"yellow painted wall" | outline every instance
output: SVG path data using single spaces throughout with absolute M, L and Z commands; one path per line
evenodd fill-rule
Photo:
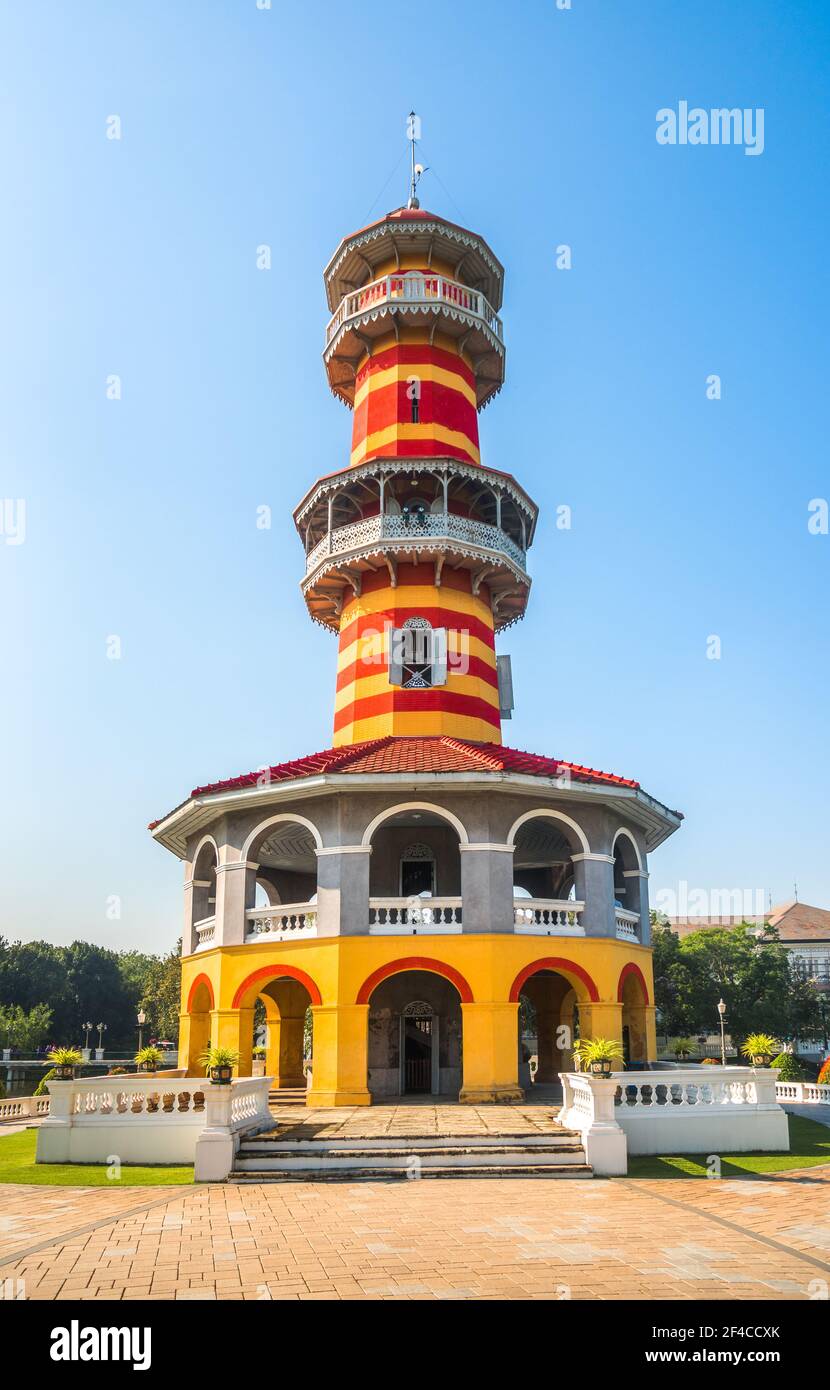
M 249 1074 L 253 1003 L 260 990 L 286 970 L 302 972 L 319 991 L 320 1003 L 314 1007 L 314 1075 L 310 1103 L 329 1105 L 371 1103 L 367 1085 L 367 1041 L 368 1003 L 357 1003 L 361 985 L 379 969 L 397 961 L 404 970 L 429 969 L 429 960 L 449 967 L 464 977 L 473 999 L 463 1004 L 464 1030 L 462 1100 L 518 1099 L 517 1005 L 508 999 L 518 973 L 534 962 L 545 960 L 571 983 L 579 1005 L 582 1036 L 622 1037 L 623 1009 L 617 997 L 621 972 L 630 961 L 638 966 L 645 979 L 650 999 L 637 1020 L 648 1038 L 647 1057 L 655 1057 L 652 961 L 650 949 L 606 938 L 539 937 L 464 934 L 451 937 L 340 937 L 275 945 L 267 943 L 218 948 L 183 959 L 183 1025 L 180 1065 L 188 1065 L 187 1037 L 199 1022 L 187 1013 L 186 1004 L 193 982 L 202 975 L 210 981 L 215 1003 L 211 1012 L 212 1038 L 241 1051 L 240 1074 Z M 587 984 L 565 962 L 580 966 L 593 980 L 600 999 L 591 1002 Z M 240 997 L 237 992 L 250 981 Z

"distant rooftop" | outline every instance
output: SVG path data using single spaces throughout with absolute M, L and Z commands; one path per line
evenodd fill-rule
M 668 917 L 669 926 L 680 936 L 684 937 L 695 931 L 708 928 L 732 928 L 743 922 L 761 926 L 766 922 L 777 928 L 780 939 L 783 943 L 830 941 L 830 910 L 815 907 L 795 900 L 772 907 L 766 915 L 735 915 Z

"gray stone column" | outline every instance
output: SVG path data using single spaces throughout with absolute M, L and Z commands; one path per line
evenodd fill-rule
M 614 903 L 614 879 L 613 875 L 614 861 L 612 856 L 599 853 L 576 853 L 571 856 L 574 864 L 576 897 L 585 904 L 581 919 L 586 935 L 615 938 L 616 934 L 616 925 Z
M 462 919 L 462 933 L 512 933 L 514 929 L 513 888 L 513 846 L 472 843 L 460 846 L 461 870 Z
M 204 898 L 204 892 L 198 891 L 207 887 L 207 881 L 198 881 L 188 876 L 184 883 L 184 917 L 182 939 L 182 956 L 190 955 L 195 951 L 198 943 L 196 935 L 195 922 L 201 914 L 199 910 L 200 903 Z
M 317 851 L 317 936 L 366 935 L 369 929 L 369 899 L 371 846 L 327 846 Z
M 646 869 L 625 870 L 623 875 L 627 882 L 627 886 L 631 885 L 629 892 L 626 897 L 626 905 L 640 914 L 640 943 L 648 947 L 651 943 L 651 928 L 649 916 L 648 881 L 649 876 Z
M 234 861 L 220 864 L 217 868 L 216 885 L 216 944 L 225 945 L 241 944 L 245 941 L 246 909 L 253 906 L 255 901 L 257 864 L 249 861 Z

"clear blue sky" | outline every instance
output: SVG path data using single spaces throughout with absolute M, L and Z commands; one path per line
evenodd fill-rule
M 166 950 L 179 932 L 182 868 L 144 830 L 199 783 L 330 745 L 336 642 L 308 620 L 298 589 L 303 555 L 289 515 L 310 481 L 346 463 L 351 417 L 329 394 L 320 359 L 326 317 L 321 270 L 341 236 L 405 200 L 405 158 L 383 194 L 380 190 L 404 148 L 404 116 L 413 105 L 423 118 L 423 205 L 482 232 L 506 264 L 507 387 L 481 418 L 483 461 L 516 474 L 542 507 L 529 616 L 500 643 L 512 655 L 518 704 L 507 742 L 638 778 L 650 793 L 686 814 L 685 826 L 652 860 L 652 895 L 685 879 L 693 888 L 757 889 L 830 907 L 828 836 L 828 538 L 807 533 L 808 501 L 830 495 L 827 431 L 828 9 L 823 1 L 737 0 L 715 6 L 548 0 L 423 3 L 411 12 L 372 0 L 256 8 L 255 0 L 128 0 L 79 6 L 21 0 L 1 6 L 0 135 L 2 142 L 0 496 L 27 499 L 26 543 L 0 546 L 2 757 L 0 932 Z M 657 145 L 656 110 L 678 104 L 765 108 L 765 150 Z M 573 246 L 573 270 L 555 270 L 555 246 Z M 573 531 L 555 530 L 554 508 L 573 507 Z M 272 272 L 256 271 L 256 246 L 273 246 Z M 109 373 L 122 376 L 123 400 L 105 399 Z M 256 530 L 256 508 L 273 507 L 273 530 Z M 706 400 L 708 374 L 722 376 L 723 399 Z M 121 116 L 123 139 L 105 139 L 107 116 Z M 722 660 L 706 660 L 708 635 L 721 636 Z M 122 660 L 107 660 L 107 636 L 121 637 Z M 122 898 L 122 920 L 106 919 L 109 896 Z

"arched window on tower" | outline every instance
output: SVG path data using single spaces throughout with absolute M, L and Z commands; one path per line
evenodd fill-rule
M 391 630 L 389 641 L 389 680 L 391 684 L 407 689 L 421 689 L 445 685 L 447 678 L 447 629 L 434 629 L 425 618 L 413 617 L 406 620 L 401 628 Z

